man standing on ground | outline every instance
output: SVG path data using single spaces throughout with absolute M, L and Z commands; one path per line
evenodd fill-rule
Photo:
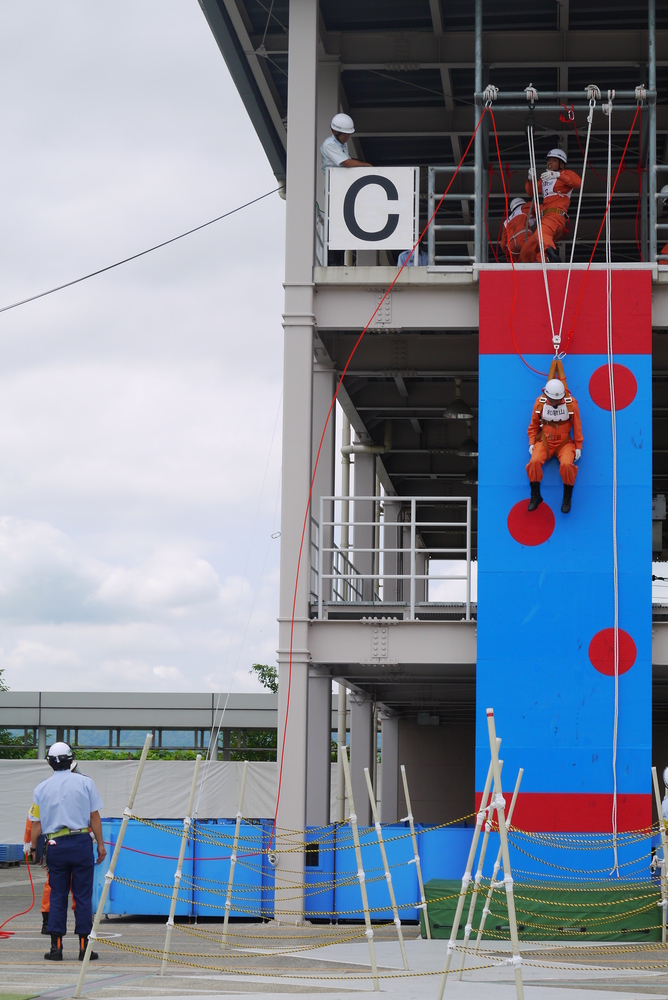
M 55 773 L 35 788 L 30 816 L 32 821 L 31 846 L 34 854 L 38 839 L 43 830 L 46 837 L 46 856 L 51 892 L 48 928 L 51 938 L 51 949 L 44 957 L 51 961 L 61 961 L 63 957 L 63 941 L 67 928 L 67 906 L 70 887 L 76 904 L 76 923 L 75 932 L 79 938 L 79 960 L 83 961 L 92 924 L 92 899 L 94 860 L 91 832 L 97 843 L 97 865 L 106 857 L 99 811 L 103 804 L 95 785 L 90 778 L 74 771 L 75 763 L 71 748 L 63 742 L 56 742 L 48 751 L 47 760 Z M 97 959 L 97 953 L 91 952 L 90 959 Z

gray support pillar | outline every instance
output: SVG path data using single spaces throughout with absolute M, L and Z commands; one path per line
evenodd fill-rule
M 395 578 L 403 572 L 403 560 L 402 553 L 398 551 L 401 547 L 402 531 L 398 523 L 401 513 L 401 501 L 387 498 L 383 500 L 383 545 L 384 549 L 383 562 L 384 571 L 387 575 L 383 581 L 383 603 L 394 603 L 402 600 L 402 592 L 401 581 Z
M 304 854 L 291 849 L 304 841 L 301 832 L 306 824 L 306 751 L 308 704 L 308 628 L 310 569 L 310 546 L 307 532 L 297 586 L 297 567 L 311 476 L 312 372 L 314 319 L 313 310 L 313 275 L 316 145 L 316 81 L 318 0 L 289 0 L 289 53 L 286 212 L 286 255 L 284 333 L 284 381 L 279 635 L 278 760 L 284 761 L 277 810 L 276 848 L 278 860 L 275 917 L 286 922 L 303 922 Z M 291 624 L 294 609 L 294 630 Z
M 425 551 L 418 548 L 416 555 L 416 576 L 423 577 L 427 575 L 428 571 L 428 559 Z M 426 579 L 416 579 L 415 596 L 416 603 L 422 603 L 426 601 L 428 590 Z
M 373 554 L 371 550 L 374 543 L 374 500 L 359 501 L 355 499 L 354 506 L 353 548 L 351 557 L 357 571 L 368 576 L 373 572 Z M 358 454 L 354 455 L 354 496 L 375 496 L 376 484 L 375 466 L 376 462 L 375 454 Z M 373 601 L 373 582 L 369 577 L 361 585 L 364 602 Z M 355 586 L 361 586 L 354 581 Z M 360 600 L 358 596 L 353 599 Z
M 327 427 L 321 450 L 313 488 L 311 515 L 318 523 L 321 549 L 332 549 L 333 531 L 332 527 L 324 528 L 320 525 L 321 515 L 326 520 L 334 520 L 334 509 L 332 503 L 324 503 L 321 513 L 320 497 L 331 496 L 335 493 L 335 465 L 336 425 L 334 408 Z M 312 437 L 312 461 L 314 465 L 327 415 L 332 402 L 336 383 L 336 373 L 332 365 L 315 362 L 313 372 Z M 317 573 L 332 574 L 332 552 L 323 552 L 318 564 L 312 567 L 312 591 L 317 592 L 322 585 L 323 600 L 327 601 L 331 599 L 331 579 L 317 580 Z
M 350 765 L 353 796 L 359 826 L 369 826 L 371 822 L 371 810 L 363 768 L 368 768 L 371 773 L 373 765 L 373 723 L 374 719 L 373 702 L 368 700 L 360 704 L 362 696 L 357 694 L 350 694 Z
M 47 750 L 46 743 L 46 727 L 40 725 L 37 730 L 37 757 L 39 761 L 45 759 Z
M 316 142 L 318 150 L 316 169 L 316 198 L 321 211 L 325 211 L 325 176 L 321 168 L 319 153 L 319 148 L 322 143 L 331 133 L 330 124 L 331 120 L 340 110 L 339 92 L 340 78 L 340 62 L 338 56 L 327 56 L 321 52 L 317 66 L 317 119 Z
M 210 749 L 209 760 L 218 760 L 218 735 L 214 729 L 210 743 Z
M 381 716 L 381 778 L 380 801 L 380 815 L 382 823 L 393 823 L 399 820 L 398 804 L 399 772 L 399 716 L 389 717 Z
M 483 176 L 482 172 L 483 154 L 483 142 L 482 129 L 477 130 L 474 143 L 474 162 L 475 166 L 474 185 L 474 224 L 475 260 L 477 264 L 482 261 L 483 206 Z M 475 61 L 474 84 L 476 93 L 481 93 L 483 84 L 482 69 L 483 41 L 482 26 L 482 0 L 475 0 Z M 474 123 L 477 127 L 482 113 L 481 104 L 476 100 L 474 112 Z
M 332 681 L 330 675 L 320 675 L 312 671 L 309 676 L 308 699 L 307 781 L 307 794 L 306 819 L 307 825 L 318 826 L 328 825 L 330 818 L 331 744 Z

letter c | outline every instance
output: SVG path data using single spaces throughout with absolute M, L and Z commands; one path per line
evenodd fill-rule
M 351 234 L 359 239 L 369 242 L 378 242 L 388 238 L 396 229 L 399 221 L 399 213 L 388 213 L 387 222 L 383 228 L 375 232 L 368 232 L 360 227 L 355 216 L 355 204 L 357 196 L 363 188 L 369 185 L 377 185 L 383 188 L 387 195 L 388 201 L 398 201 L 398 193 L 396 187 L 388 178 L 378 175 L 367 175 L 354 181 L 348 190 L 344 199 L 343 212 L 346 225 Z

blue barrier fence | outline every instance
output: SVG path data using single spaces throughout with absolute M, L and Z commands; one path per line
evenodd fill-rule
M 149 824 L 130 820 L 104 913 L 168 915 L 183 824 L 172 819 Z M 349 825 L 310 829 L 306 834 L 304 910 L 308 920 L 363 920 L 363 914 L 355 855 Z M 234 831 L 234 820 L 197 820 L 197 840 L 188 840 L 176 910 L 176 916 L 223 917 Z M 272 822 L 259 820 L 241 823 L 230 916 L 254 920 L 274 917 L 274 872 L 267 852 Z M 515 879 L 585 878 L 606 881 L 612 859 L 609 846 L 597 851 L 581 842 L 573 842 L 572 849 L 517 837 L 516 846 L 511 846 L 511 865 Z M 461 879 L 465 869 L 473 831 L 470 827 L 417 828 L 418 851 L 425 883 L 433 879 Z M 403 921 L 418 921 L 419 888 L 411 838 L 407 824 L 385 824 L 382 829 L 400 916 Z M 372 920 L 385 921 L 393 919 L 375 828 L 359 829 L 363 864 Z M 623 877 L 638 881 L 650 878 L 650 849 L 658 846 L 658 836 L 624 844 L 619 850 Z M 93 905 L 97 906 L 112 850 L 103 864 L 95 869 Z M 104 839 L 114 849 L 121 821 L 115 818 L 103 820 Z M 498 848 L 498 835 L 491 834 L 483 874 L 489 878 Z

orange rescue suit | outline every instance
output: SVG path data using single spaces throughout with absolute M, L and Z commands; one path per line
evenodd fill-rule
M 537 191 L 543 198 L 540 222 L 544 247 L 556 249 L 556 243 L 563 237 L 568 219 L 568 212 L 572 191 L 580 188 L 582 183 L 579 175 L 571 170 L 554 171 L 555 176 L 544 181 L 540 179 L 537 186 Z M 540 244 L 537 232 L 524 243 L 520 258 L 522 263 L 540 262 Z M 527 194 L 533 196 L 533 181 L 527 180 L 525 187 Z
M 556 455 L 560 464 L 560 472 L 564 485 L 574 485 L 577 474 L 577 467 L 574 463 L 576 449 L 582 449 L 583 439 L 579 408 L 576 400 L 567 394 L 559 407 L 552 407 L 544 396 L 538 397 L 534 405 L 531 421 L 528 430 L 529 444 L 534 446 L 530 460 L 526 467 L 530 482 L 540 482 L 543 477 L 542 467 L 545 461 Z M 572 428 L 573 438 L 570 434 Z
M 520 206 L 504 221 L 501 235 L 500 246 L 508 261 L 518 262 L 520 258 L 520 252 L 528 237 L 532 236 L 531 221 L 527 222 L 527 218 L 532 210 L 533 206 L 527 202 Z

